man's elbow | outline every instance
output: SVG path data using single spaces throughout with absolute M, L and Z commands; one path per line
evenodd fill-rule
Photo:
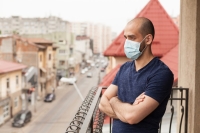
M 102 107 L 101 103 L 99 103 L 99 109 L 102 113 L 103 111 L 103 105 Z
M 126 117 L 125 118 L 128 124 L 137 124 L 142 120 L 139 120 L 137 116 L 132 114 L 128 114 L 124 116 Z

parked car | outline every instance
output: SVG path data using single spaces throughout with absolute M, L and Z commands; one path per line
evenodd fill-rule
M 82 69 L 81 72 L 81 74 L 84 74 L 85 73 L 85 69 Z
M 55 93 L 48 93 L 45 97 L 44 102 L 53 102 L 51 101 L 55 100 Z
M 88 72 L 87 75 L 88 78 L 91 78 L 92 77 L 92 73 L 90 72 Z
M 103 66 L 101 69 L 101 72 L 104 72 L 105 70 L 105 68 Z
M 86 73 L 88 70 L 88 68 L 86 67 L 84 69 Z
M 96 68 L 99 68 L 99 64 L 96 64 Z
M 94 67 L 95 65 L 95 63 L 91 63 L 91 66 Z
M 22 127 L 27 123 L 31 121 L 32 115 L 31 111 L 27 110 L 23 110 L 20 112 L 14 117 L 12 125 L 14 127 Z

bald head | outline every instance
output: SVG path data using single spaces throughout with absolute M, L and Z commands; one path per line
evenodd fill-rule
M 155 31 L 154 28 L 153 24 L 149 19 L 142 17 L 137 17 L 139 18 L 135 18 L 130 21 L 129 21 L 127 25 L 132 25 L 130 24 L 137 23 L 139 26 L 139 32 L 144 38 L 147 34 L 151 34 L 153 37 L 154 38 Z

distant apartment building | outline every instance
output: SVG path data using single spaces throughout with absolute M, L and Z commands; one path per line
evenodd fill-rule
M 63 19 L 57 17 L 51 16 L 47 18 L 23 18 L 19 16 L 11 16 L 13 17 L 5 18 L 0 18 L 0 28 L 1 34 L 11 34 L 15 33 L 20 34 L 45 34 L 60 31 L 65 31 L 66 27 L 66 22 L 62 20 Z
M 44 38 L 48 40 L 52 41 L 54 46 L 57 47 L 55 58 L 57 58 L 57 60 L 55 64 L 58 70 L 58 72 L 64 73 L 65 76 L 67 72 L 69 67 L 68 65 L 68 61 L 70 54 L 70 48 L 73 48 L 73 35 L 71 32 L 71 26 L 70 22 L 62 20 L 61 18 L 53 16 L 51 16 L 44 18 L 23 18 L 19 16 L 13 16 L 9 18 L 0 18 L 0 34 L 4 35 L 8 34 L 10 35 L 14 34 L 18 34 L 24 37 L 33 38 Z
M 26 72 L 24 79 L 25 82 L 22 87 L 23 87 L 23 91 L 27 92 L 26 91 L 33 87 L 36 88 L 37 94 L 38 94 L 38 98 L 44 97 L 45 93 L 52 92 L 53 90 L 56 86 L 56 66 L 55 64 L 56 60 L 55 55 L 56 47 L 53 46 L 53 42 L 44 39 L 36 38 L 25 38 L 18 36 L 7 36 L 9 37 L 4 37 L 0 38 L 0 55 L 1 59 L 7 60 L 24 64 L 28 67 L 25 72 Z M 6 51 L 5 49 L 10 49 L 10 51 Z
M 91 39 L 89 37 L 85 36 L 77 36 L 75 42 L 74 50 L 75 54 L 74 52 L 75 56 L 75 59 L 81 68 L 87 67 L 86 66 L 89 60 L 90 61 L 92 58 L 93 54 L 91 46 Z
M 15 115 L 20 111 L 22 110 L 23 99 L 22 98 L 22 83 L 23 77 L 22 70 L 26 68 L 26 66 L 18 63 L 14 63 L 9 61 L 0 60 L 0 125 L 1 125 L 9 119 L 13 117 Z
M 102 24 L 96 24 L 85 22 L 72 22 L 71 25 L 71 29 L 72 33 L 76 36 L 78 35 L 82 36 L 84 35 L 88 37 L 90 37 L 90 40 L 91 38 L 93 43 L 93 47 L 92 49 L 94 54 L 101 54 L 107 47 L 111 42 L 112 40 L 112 35 L 111 28 Z

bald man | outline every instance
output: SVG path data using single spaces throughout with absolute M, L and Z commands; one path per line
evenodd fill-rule
M 100 102 L 99 107 L 100 110 L 109 116 L 113 118 L 113 122 L 112 133 L 158 133 L 159 123 L 165 112 L 167 103 L 170 96 L 171 91 L 174 78 L 173 74 L 169 68 L 165 64 L 152 54 L 151 46 L 154 38 L 155 33 L 153 23 L 149 19 L 142 17 L 131 20 L 127 25 L 124 30 L 124 36 L 126 39 L 124 46 L 124 51 L 127 57 L 132 60 L 127 62 L 122 65 L 111 85 L 107 89 L 103 95 Z

